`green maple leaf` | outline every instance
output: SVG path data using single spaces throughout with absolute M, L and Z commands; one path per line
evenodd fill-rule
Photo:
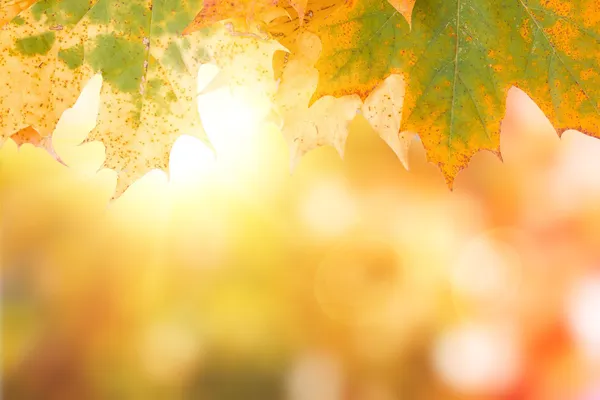
M 206 56 L 195 37 L 181 38 L 181 32 L 192 20 L 201 7 L 201 0 L 39 0 L 13 18 L 0 30 L 0 138 L 5 138 L 25 126 L 33 126 L 43 135 L 50 134 L 63 111 L 73 105 L 83 86 L 94 74 L 101 73 L 104 81 L 101 94 L 101 106 L 97 125 L 88 140 L 101 140 L 106 146 L 106 166 L 120 173 L 119 193 L 139 176 L 152 168 L 166 168 L 170 146 L 181 133 L 204 136 L 196 104 L 196 81 L 198 68 Z
M 272 25 L 271 30 L 286 46 L 303 28 L 317 33 L 323 42 L 323 53 L 316 66 L 320 73 L 319 85 L 312 101 L 324 95 L 338 96 L 356 93 L 363 99 L 391 73 L 404 73 L 407 84 L 401 129 L 418 132 L 427 150 L 429 159 L 440 165 L 449 183 L 474 153 L 481 149 L 498 150 L 500 125 L 504 113 L 507 90 L 513 85 L 523 88 L 545 112 L 558 130 L 571 128 L 598 135 L 600 122 L 600 56 L 600 3 L 589 0 L 514 0 L 501 2 L 492 0 L 417 0 L 412 16 L 412 28 L 386 0 L 358 0 L 347 2 L 336 0 L 318 0 L 308 3 L 309 16 L 301 29 L 295 19 Z
M 600 4 L 590 1 L 518 0 L 507 2 L 472 0 L 443 1 L 432 0 L 418 3 L 414 16 L 414 31 L 411 36 L 414 65 L 409 69 L 410 83 L 407 92 L 404 129 L 428 133 L 422 136 L 431 158 L 443 165 L 446 176 L 451 180 L 466 163 L 471 155 L 481 148 L 497 151 L 499 146 L 500 122 L 504 114 L 507 91 L 512 84 L 523 88 L 543 110 L 559 131 L 572 128 L 591 134 L 599 134 L 600 60 L 597 56 L 600 36 Z

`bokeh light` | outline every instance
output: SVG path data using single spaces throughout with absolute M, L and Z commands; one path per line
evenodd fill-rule
M 213 172 L 215 167 L 215 155 L 213 150 L 204 143 L 195 137 L 184 135 L 177 139 L 172 148 L 169 161 L 169 180 L 174 184 L 188 185 L 193 182 L 201 181 L 210 177 L 211 172 Z
M 598 311 L 600 308 L 600 274 L 596 272 L 595 274 L 586 276 L 573 286 L 572 291 L 567 299 L 567 312 L 569 325 L 573 335 L 582 352 L 600 362 L 600 318 L 598 318 Z
M 467 323 L 449 330 L 441 336 L 434 350 L 434 360 L 436 367 L 443 379 L 460 393 L 475 394 L 488 394 L 501 393 L 510 387 L 517 380 L 521 364 L 517 338 L 510 328 L 490 324 L 472 323 Z
M 335 237 L 341 235 L 355 224 L 358 220 L 358 215 L 357 206 L 354 199 L 347 186 L 342 180 L 336 179 L 326 180 L 324 179 L 319 182 L 315 182 L 314 186 L 310 188 L 304 196 L 299 210 L 300 218 L 313 235 L 327 237 Z

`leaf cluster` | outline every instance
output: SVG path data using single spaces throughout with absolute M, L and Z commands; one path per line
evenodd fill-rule
M 272 68 L 239 58 L 244 54 L 263 60 L 275 57 L 275 72 L 283 84 L 274 94 L 274 104 L 283 120 L 283 132 L 297 156 L 321 144 L 333 144 L 341 153 L 353 107 L 361 111 L 401 159 L 412 133 L 419 133 L 430 160 L 440 166 L 449 184 L 474 153 L 484 148 L 498 153 L 500 125 L 504 114 L 507 91 L 514 86 L 521 88 L 539 105 L 559 132 L 572 128 L 597 136 L 600 122 L 600 59 L 598 55 L 600 3 L 592 0 L 513 0 L 506 2 L 485 0 L 175 0 L 9 0 L 0 7 L 0 133 L 4 139 L 31 125 L 43 136 L 50 134 L 63 111 L 73 104 L 84 83 L 99 72 L 104 80 L 98 124 L 88 139 L 102 141 L 106 147 L 106 166 L 120 172 L 122 188 L 149 169 L 165 167 L 173 140 L 184 133 L 205 137 L 196 103 L 198 69 L 204 63 L 213 62 L 223 69 L 222 80 L 244 80 L 244 76 L 270 75 Z M 282 44 L 291 53 L 283 56 L 277 52 Z M 319 46 L 305 45 L 316 34 Z M 242 65 L 242 71 L 233 70 L 232 65 Z M 224 25 L 229 34 L 224 36 L 220 23 Z

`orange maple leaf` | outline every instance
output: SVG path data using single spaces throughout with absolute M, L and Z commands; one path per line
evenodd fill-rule
M 52 144 L 51 137 L 42 137 L 37 130 L 30 126 L 22 129 L 13 134 L 10 138 L 20 147 L 22 145 L 27 143 L 37 147 L 45 149 L 50 155 L 58 161 L 64 164 L 60 158 L 56 153 Z
M 263 35 L 266 34 L 265 24 L 280 16 L 287 15 L 286 8 L 291 7 L 303 18 L 307 0 L 230 0 L 226 1 L 216 0 L 206 0 L 202 9 L 196 16 L 194 20 L 183 32 L 184 35 L 188 34 L 221 21 L 230 20 L 236 33 L 241 34 L 249 33 L 254 34 L 258 33 Z

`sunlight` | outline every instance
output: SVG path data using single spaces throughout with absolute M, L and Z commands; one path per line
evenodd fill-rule
M 198 108 L 206 135 L 215 152 L 216 159 L 214 177 L 218 184 L 236 191 L 242 190 L 246 183 L 259 181 L 265 178 L 264 162 L 268 164 L 277 150 L 271 148 L 279 143 L 272 143 L 270 132 L 274 128 L 267 123 L 273 104 L 266 94 L 268 90 L 259 85 L 247 86 L 236 85 L 220 75 L 218 67 L 211 64 L 203 64 L 198 75 Z
M 215 153 L 210 149 L 200 139 L 187 135 L 183 135 L 177 139 L 172 148 L 169 161 L 169 172 L 170 182 L 174 184 L 182 184 L 196 182 L 205 178 L 214 171 L 215 163 Z
M 68 165 L 79 171 L 97 171 L 105 161 L 105 145 L 98 141 L 83 143 L 95 126 L 97 121 L 100 98 L 100 92 L 102 84 L 102 78 L 101 74 L 97 74 L 85 84 L 79 97 L 73 107 L 66 110 L 60 119 L 52 136 L 52 142 L 55 150 L 60 158 Z
M 260 123 L 267 115 L 272 105 L 265 99 L 252 93 L 250 88 L 230 86 L 230 82 L 225 82 L 210 90 L 206 87 L 220 81 L 219 70 L 217 66 L 210 64 L 203 64 L 198 75 L 198 87 L 200 94 L 198 98 L 198 107 L 207 136 L 216 150 L 218 158 L 233 153 L 238 157 L 248 141 L 258 130 Z
M 183 135 L 176 140 L 172 147 L 169 159 L 169 181 L 180 188 L 185 187 L 216 178 L 235 186 L 246 177 L 258 163 L 257 156 L 261 143 L 255 139 L 260 126 L 271 109 L 271 104 L 265 96 L 255 95 L 251 88 L 230 86 L 228 81 L 220 84 L 219 68 L 211 64 L 204 64 L 200 69 L 198 77 L 198 89 L 201 94 L 198 98 L 198 108 L 210 145 L 193 136 Z M 84 142 L 89 133 L 93 130 L 97 120 L 102 82 L 101 74 L 97 74 L 86 83 L 78 100 L 72 108 L 66 110 L 58 124 L 53 136 L 53 144 L 58 154 L 67 165 L 74 167 L 79 171 L 94 172 L 101 168 L 105 158 L 105 145 L 98 141 Z M 216 89 L 208 91 L 207 88 L 212 86 Z

